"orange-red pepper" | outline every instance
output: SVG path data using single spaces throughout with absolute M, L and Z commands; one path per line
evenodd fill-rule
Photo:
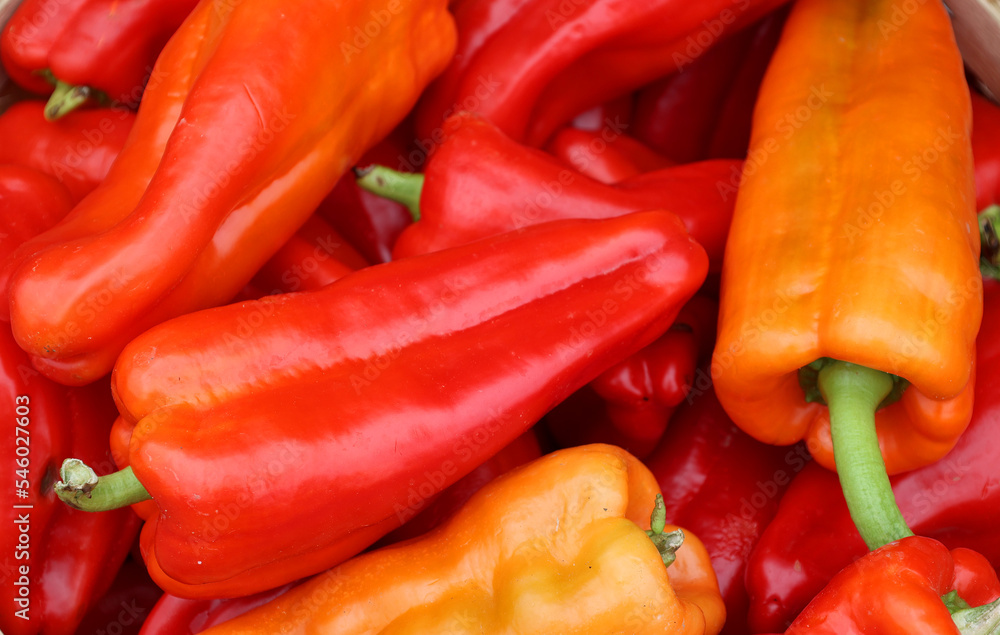
M 205 632 L 206 635 L 335 633 L 342 635 L 369 633 L 585 634 L 608 633 L 701 635 L 719 633 L 726 614 L 707 552 L 699 540 L 687 531 L 672 563 L 666 568 L 657 547 L 646 533 L 658 488 L 654 477 L 636 458 L 614 446 L 592 445 L 555 452 L 499 478 L 480 490 L 449 522 L 421 538 L 359 556 L 287 592 L 267 604 Z M 669 524 L 658 533 L 677 529 Z
M 14 334 L 40 371 L 62 383 L 84 384 L 108 372 L 127 340 L 167 318 L 229 301 L 310 215 L 343 172 L 409 112 L 421 90 L 446 64 L 454 47 L 455 28 L 443 0 L 403 2 L 367 47 L 349 47 L 354 28 L 365 27 L 375 11 L 387 11 L 381 2 L 310 1 L 296 3 L 294 10 L 280 0 L 247 0 L 239 3 L 200 3 L 159 56 L 130 139 L 105 182 L 62 223 L 23 247 L 8 266 L 13 272 L 7 291 Z

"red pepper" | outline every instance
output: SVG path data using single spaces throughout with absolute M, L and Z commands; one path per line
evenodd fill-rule
M 317 289 L 336 280 L 353 271 L 364 268 L 370 264 L 321 217 L 314 213 L 306 222 L 255 275 L 250 284 L 269 293 L 282 293 Z
M 73 635 L 91 604 L 102 597 L 128 553 L 140 523 L 131 510 L 123 509 L 103 516 L 74 511 L 59 501 L 52 488 L 60 460 L 68 454 L 86 457 L 102 475 L 115 469 L 106 443 L 115 412 L 106 380 L 83 388 L 68 388 L 51 382 L 32 369 L 27 355 L 18 347 L 7 326 L 0 329 L 0 386 L 14 429 L 3 435 L 1 455 L 4 472 L 13 478 L 0 501 L 0 553 L 4 553 L 0 589 L 0 631 L 8 635 Z
M 46 121 L 43 116 L 44 103 L 39 101 L 24 101 L 11 105 L 0 117 L 0 136 L 4 141 L 0 146 L 0 163 L 12 163 L 32 168 L 55 177 L 69 190 L 74 202 L 78 202 L 101 183 L 107 175 L 113 162 L 124 146 L 136 116 L 128 110 L 104 108 L 75 112 L 55 122 Z M 5 306 L 1 313 L 8 312 Z
M 672 166 L 674 162 L 661 155 L 636 139 L 625 134 L 624 129 L 611 122 L 607 126 L 595 131 L 583 130 L 567 127 L 559 131 L 546 146 L 546 150 L 566 165 L 591 178 L 605 184 L 614 184 L 643 173 L 659 170 Z
M 441 122 L 459 109 L 479 112 L 516 140 L 535 146 L 543 145 L 554 131 L 585 109 L 627 93 L 674 70 L 716 43 L 723 34 L 737 31 L 782 4 L 782 0 L 704 0 L 697 2 L 678 0 L 624 3 L 611 0 L 582 0 L 570 3 L 559 0 L 492 0 L 484 3 L 462 3 L 454 10 L 460 36 L 456 57 L 440 79 L 430 87 L 417 111 L 417 130 L 423 140 L 439 144 Z
M 907 523 L 915 533 L 939 540 L 950 547 L 968 547 L 981 553 L 996 566 L 1000 566 L 1000 488 L 995 487 L 997 466 L 1000 462 L 1000 328 L 1000 284 L 988 282 L 984 284 L 984 317 L 977 343 L 978 367 L 975 388 L 975 401 L 971 424 L 948 455 L 932 465 L 891 477 L 892 490 Z M 777 515 L 766 530 L 749 561 L 746 579 L 751 598 L 749 622 L 754 632 L 779 630 L 785 627 L 806 604 L 839 571 L 868 550 L 852 522 L 836 474 L 812 464 L 796 477 L 782 501 Z
M 605 371 L 587 386 L 569 397 L 546 416 L 547 429 L 562 447 L 601 443 L 617 444 L 639 458 L 648 456 L 663 434 L 676 407 L 684 401 L 692 385 L 699 359 L 707 357 L 713 347 L 717 305 L 713 300 L 699 294 L 691 299 L 682 309 L 670 330 L 654 343 Z
M 55 178 L 31 168 L 12 164 L 0 164 L 0 260 L 7 257 L 24 241 L 53 226 L 71 210 L 73 202 L 67 189 Z
M 484 119 L 465 113 L 452 117 L 444 126 L 442 142 L 430 159 L 424 177 L 411 177 L 412 188 L 402 196 L 419 206 L 420 220 L 402 233 L 392 252 L 395 258 L 430 252 L 538 223 L 565 218 L 608 218 L 639 210 L 666 209 L 680 216 L 692 237 L 708 251 L 712 270 L 719 270 L 735 198 L 719 193 L 719 182 L 727 182 L 733 171 L 739 172 L 739 161 L 723 160 L 679 166 L 634 177 L 614 186 L 604 185 L 564 167 L 548 154 L 518 144 Z M 388 195 L 392 193 L 377 170 L 372 172 L 361 183 Z
M 941 597 L 956 591 L 961 600 L 973 607 L 981 607 L 996 616 L 997 606 L 988 604 L 1000 597 L 1000 583 L 994 570 L 980 555 L 970 550 L 958 549 L 951 551 L 935 540 L 918 536 L 911 536 L 888 544 L 866 555 L 837 574 L 803 611 L 786 631 L 784 635 L 866 635 L 906 633 L 912 635 L 955 635 L 991 632 L 995 630 L 960 630 L 953 616 L 954 608 L 947 606 Z M 967 609 L 958 614 L 976 613 Z
M 167 594 L 163 595 L 150 613 L 139 635 L 196 635 L 218 624 L 225 622 L 273 600 L 298 584 L 297 582 L 288 584 L 253 595 L 229 599 L 186 599 Z
M 385 545 L 417 537 L 426 533 L 440 524 L 458 510 L 478 491 L 486 484 L 515 468 L 530 462 L 542 456 L 542 450 L 537 436 L 533 429 L 524 433 L 478 467 L 442 491 L 435 497 L 429 498 L 415 487 L 409 494 L 405 524 L 384 537 L 379 544 Z
M 751 116 L 758 89 L 771 56 L 777 44 L 786 11 L 782 9 L 762 20 L 757 24 L 725 39 L 676 73 L 660 79 L 639 91 L 632 119 L 632 130 L 637 138 L 673 161 L 683 163 L 713 158 L 745 158 L 749 141 Z
M 991 205 L 1000 204 L 1000 107 L 973 91 L 972 96 L 973 119 L 972 146 L 975 165 L 976 201 L 978 210 L 983 210 Z
M 68 101 L 54 100 L 48 116 L 54 120 L 86 99 L 95 90 L 114 101 L 133 107 L 137 106 L 156 59 L 163 47 L 198 2 L 194 0 L 65 0 L 55 3 L 50 0 L 23 0 L 0 34 L 0 58 L 9 76 L 22 87 L 40 94 L 51 93 L 54 80 L 70 86 L 57 86 L 56 97 L 73 87 L 77 89 L 66 96 Z
M 145 332 L 127 346 L 115 367 L 113 390 L 123 419 L 134 426 L 128 446 L 128 467 L 82 495 L 92 474 L 71 460 L 63 464 L 61 496 L 82 508 L 101 509 L 152 498 L 157 511 L 142 530 L 143 555 L 155 581 L 174 595 L 217 597 L 251 594 L 322 570 L 353 555 L 401 523 L 411 487 L 428 480 L 440 491 L 515 439 L 557 403 L 613 363 L 657 339 L 702 282 L 708 258 L 671 213 L 651 211 L 600 221 L 577 220 L 543 224 L 446 251 L 367 268 L 314 292 L 281 295 L 181 316 Z M 324 504 L 315 504 L 319 486 Z
M 726 607 L 727 620 L 722 635 L 747 634 L 746 618 L 749 602 L 744 576 L 749 555 L 760 536 L 777 511 L 779 500 L 793 477 L 811 459 L 804 446 L 784 447 L 770 446 L 757 441 L 739 429 L 726 414 L 709 385 L 693 391 L 671 420 L 670 425 L 654 452 L 643 461 L 657 478 L 663 492 L 668 518 L 691 530 L 702 539 L 711 557 Z
M 95 603 L 76 630 L 76 635 L 137 635 L 163 593 L 152 581 L 141 562 L 129 557 L 120 569 L 108 591 Z
M 598 131 L 612 123 L 628 128 L 630 124 L 632 111 L 634 107 L 634 98 L 632 94 L 626 94 L 614 99 L 600 104 L 584 111 L 575 116 L 569 126 L 579 130 Z

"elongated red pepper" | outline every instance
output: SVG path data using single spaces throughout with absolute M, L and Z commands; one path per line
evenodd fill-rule
M 632 90 L 674 71 L 718 42 L 721 36 L 745 27 L 783 3 L 779 0 L 710 0 L 694 3 L 677 0 L 661 0 L 643 3 L 622 3 L 609 0 L 582 0 L 568 4 L 559 0 L 504 0 L 499 2 L 465 3 L 456 8 L 456 21 L 461 35 L 456 56 L 441 78 L 430 87 L 417 111 L 417 129 L 421 138 L 439 144 L 440 125 L 448 116 L 460 110 L 479 112 L 516 140 L 540 147 L 557 129 L 582 111 Z
M 29 167 L 55 177 L 69 190 L 74 202 L 78 202 L 98 186 L 108 174 L 112 164 L 123 148 L 136 116 L 128 110 L 104 108 L 75 112 L 55 122 L 46 121 L 43 116 L 44 103 L 39 101 L 22 101 L 12 105 L 0 115 L 0 137 L 5 140 L 0 146 L 0 163 L 10 163 Z M 4 306 L 0 314 L 8 313 Z
M 688 403 L 679 408 L 658 446 L 644 461 L 654 474 L 663 491 L 668 518 L 676 518 L 678 523 L 689 528 L 701 537 L 710 555 L 726 607 L 727 621 L 722 633 L 726 635 L 743 635 L 749 633 L 746 621 L 749 600 L 744 578 L 748 558 L 752 549 L 777 511 L 779 502 L 792 477 L 808 463 L 811 457 L 803 446 L 777 447 L 760 443 L 739 429 L 726 414 L 710 387 L 701 391 L 693 392 Z
M 59 501 L 52 488 L 59 460 L 68 454 L 84 456 L 103 475 L 115 469 L 108 452 L 107 437 L 115 412 L 106 381 L 82 388 L 69 388 L 53 383 L 31 369 L 27 355 L 17 346 L 7 327 L 0 328 L 0 390 L 3 402 L 9 404 L 10 423 L 16 428 L 3 435 L 1 453 L 4 470 L 13 480 L 3 491 L 0 503 L 0 569 L 0 630 L 7 635 L 73 635 L 91 604 L 101 597 L 127 555 L 139 526 L 138 518 L 127 508 L 102 516 L 72 510 Z
M 636 137 L 658 152 L 676 162 L 683 163 L 721 157 L 742 158 L 746 156 L 753 105 L 768 62 L 777 44 L 785 12 L 780 10 L 757 24 L 727 38 L 680 70 L 649 85 L 638 92 L 631 130 Z
M 600 130 L 612 122 L 618 122 L 627 128 L 631 122 L 631 114 L 634 107 L 634 99 L 632 94 L 626 94 L 588 109 L 576 115 L 570 123 L 571 127 L 579 130 L 596 131 Z
M 739 171 L 740 162 L 725 160 L 681 166 L 637 176 L 615 186 L 604 185 L 566 168 L 548 154 L 519 145 L 486 120 L 470 114 L 458 114 L 445 123 L 443 142 L 429 161 L 424 177 L 410 177 L 406 191 L 394 190 L 392 184 L 384 183 L 380 171 L 371 171 L 361 184 L 386 195 L 397 196 L 419 206 L 420 220 L 402 232 L 392 252 L 396 258 L 439 250 L 537 223 L 566 218 L 606 218 L 646 209 L 665 209 L 679 215 L 693 238 L 707 250 L 712 270 L 719 269 L 735 198 L 720 195 L 717 184 L 727 181 L 732 170 Z
M 426 83 L 443 69 L 453 49 L 454 27 L 443 0 L 404 2 L 369 47 L 344 50 L 338 34 L 367 23 L 379 2 L 300 1 L 293 12 L 281 0 L 244 0 L 219 9 L 217 3 L 201 3 L 156 60 L 161 82 L 147 87 L 132 136 L 108 178 L 63 223 L 26 244 L 5 266 L 12 328 L 21 346 L 31 353 L 34 367 L 66 384 L 82 384 L 108 373 L 125 344 L 137 334 L 170 317 L 229 301 L 314 210 L 344 172 L 406 115 Z M 411 42 L 419 32 L 420 47 Z
M 581 130 L 569 126 L 557 132 L 545 149 L 565 164 L 572 167 L 582 174 L 605 184 L 617 183 L 640 174 L 670 167 L 674 162 L 662 156 L 636 139 L 625 134 L 624 129 L 615 127 L 615 122 L 609 122 L 609 125 L 595 131 Z
M 107 99 L 137 108 L 145 84 L 151 73 L 156 59 L 163 47 L 197 3 L 197 0 L 131 0 L 127 2 L 112 0 L 67 0 L 57 3 L 46 0 L 24 0 L 8 21 L 0 37 L 0 58 L 8 75 L 24 88 L 42 94 L 49 94 L 56 82 L 56 92 L 46 116 L 51 119 L 58 118 L 98 91 Z
M 91 475 L 82 464 L 65 462 L 61 496 L 87 509 L 111 508 L 152 497 L 157 510 L 142 532 L 143 555 L 155 581 L 170 593 L 194 598 L 246 595 L 318 572 L 351 556 L 400 524 L 412 488 L 431 482 L 430 496 L 459 479 L 522 433 L 554 405 L 610 365 L 650 343 L 668 328 L 684 301 L 702 284 L 708 259 L 675 216 L 664 212 L 643 212 L 609 220 L 548 223 L 438 253 L 361 270 L 315 292 L 281 295 L 186 315 L 148 331 L 130 343 L 114 368 L 114 393 L 123 419 L 133 425 L 126 468 L 85 495 Z M 107 497 L 119 484 L 125 497 Z M 604 316 L 600 329 L 589 316 Z M 313 504 L 321 491 L 324 505 Z
M 971 96 L 973 113 L 972 145 L 975 167 L 976 199 L 977 209 L 981 211 L 993 204 L 1000 204 L 1000 107 L 973 91 Z
M 937 539 L 952 548 L 965 547 L 975 550 L 1000 567 L 1000 537 L 995 530 L 1000 522 L 1000 489 L 995 487 L 996 467 L 1000 462 L 1000 328 L 1000 285 L 989 282 L 985 283 L 983 328 L 977 341 L 977 355 L 981 362 L 976 378 L 975 401 L 971 423 L 952 451 L 935 464 L 892 477 L 890 483 L 904 518 L 915 533 Z M 782 630 L 836 573 L 868 550 L 853 524 L 836 475 L 815 464 L 806 468 L 794 481 L 780 504 L 780 509 L 753 552 L 747 570 L 747 583 L 751 598 L 749 623 L 755 632 Z
M 928 538 L 912 536 L 888 544 L 868 554 L 839 573 L 803 611 L 786 631 L 784 635 L 868 635 L 899 633 L 922 635 L 966 635 L 992 633 L 1000 616 L 997 605 L 992 604 L 1000 595 L 1000 583 L 994 570 L 978 553 L 964 549 L 948 550 L 943 544 Z M 969 623 L 981 611 L 987 612 L 987 622 L 992 622 L 992 628 L 973 628 Z M 941 598 L 956 590 L 966 610 L 946 605 Z M 982 607 L 979 611 L 967 607 Z
M 195 635 L 269 602 L 293 587 L 298 583 L 292 583 L 252 595 L 238 598 L 224 599 L 184 599 L 165 593 L 155 606 L 144 623 L 140 635 Z
M 73 203 L 68 190 L 55 178 L 31 168 L 9 164 L 0 164 L 0 259 L 7 257 L 24 241 L 53 226 L 71 210 Z

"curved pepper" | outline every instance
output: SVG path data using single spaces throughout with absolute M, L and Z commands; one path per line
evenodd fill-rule
M 344 635 L 368 633 L 594 634 L 615 632 L 714 635 L 726 617 L 706 551 L 696 537 L 688 531 L 669 568 L 646 532 L 658 487 L 649 471 L 631 455 L 613 446 L 593 445 L 556 452 L 515 470 L 484 487 L 446 524 L 417 540 L 362 555 L 303 584 L 266 605 L 207 631 L 205 635 L 332 632 Z M 677 529 L 668 524 L 653 535 Z
M 57 4 L 47 0 L 24 0 L 10 18 L 0 36 L 0 58 L 9 76 L 22 87 L 41 94 L 49 94 L 56 80 L 56 93 L 46 113 L 47 118 L 56 120 L 98 90 L 103 97 L 134 108 L 138 106 L 143 88 L 163 47 L 198 2 L 194 0 L 64 0 Z M 58 99 L 65 92 L 71 93 Z
M 644 212 L 610 220 L 549 223 L 450 250 L 367 268 L 314 292 L 275 296 L 186 315 L 147 331 L 130 343 L 115 366 L 113 389 L 123 420 L 133 425 L 126 469 L 87 496 L 71 486 L 62 494 L 77 505 L 99 510 L 152 497 L 157 511 L 142 530 L 143 554 L 154 580 L 171 594 L 188 597 L 224 597 L 250 594 L 323 570 L 359 552 L 405 520 L 412 490 L 426 499 L 457 480 L 515 439 L 558 402 L 613 363 L 648 344 L 668 328 L 681 305 L 700 286 L 708 265 L 703 249 L 688 237 L 676 216 L 663 212 Z M 106 501 L 98 490 L 126 481 L 130 496 Z
M 7 635 L 73 635 L 88 609 L 111 584 L 117 570 L 126 557 L 139 527 L 138 517 L 126 509 L 98 516 L 73 510 L 60 502 L 52 489 L 60 460 L 68 454 L 81 456 L 103 474 L 115 469 L 108 452 L 107 435 L 115 415 L 106 382 L 82 388 L 69 388 L 55 384 L 32 370 L 27 357 L 15 342 L 7 328 L 0 328 L 0 390 L 3 402 L 9 404 L 11 430 L 2 436 L 3 470 L 12 478 L 0 501 L 0 548 L 4 557 L 0 558 L 0 630 Z
M 729 178 L 731 171 L 738 171 L 739 162 L 724 160 L 676 167 L 635 177 L 615 186 L 606 186 L 564 167 L 546 153 L 517 144 L 486 120 L 464 112 L 445 123 L 445 138 L 428 163 L 425 175 L 408 193 L 419 204 L 420 219 L 401 234 L 392 252 L 395 258 L 430 252 L 547 221 L 570 218 L 606 218 L 648 209 L 666 209 L 681 217 L 692 237 L 707 250 L 713 270 L 720 267 L 734 199 L 720 196 L 716 184 Z M 372 172 L 362 185 L 390 196 L 389 188 L 379 184 L 378 172 Z
M 721 35 L 748 25 L 779 5 L 783 0 L 707 0 L 695 3 L 673 0 L 626 4 L 610 0 L 579 0 L 569 4 L 560 0 L 493 0 L 481 3 L 465 3 L 456 9 L 456 20 L 461 37 L 454 61 L 425 94 L 415 114 L 419 137 L 436 145 L 440 139 L 440 126 L 447 117 L 461 110 L 479 112 L 515 140 L 540 147 L 557 129 L 584 110 L 626 93 L 682 67 L 716 43 Z
M 371 20 L 372 7 L 384 10 L 382 4 L 311 0 L 292 11 L 281 0 L 246 0 L 219 12 L 217 3 L 201 3 L 157 59 L 158 86 L 148 85 L 131 139 L 105 182 L 60 225 L 25 245 L 4 268 L 12 272 L 7 290 L 14 333 L 40 371 L 66 384 L 84 384 L 108 372 L 128 339 L 170 317 L 229 301 L 312 213 L 343 172 L 405 116 L 425 84 L 445 66 L 453 48 L 454 28 L 443 0 L 405 2 L 369 47 L 343 50 L 340 36 Z
M 68 189 L 75 204 L 95 189 L 108 175 L 112 164 L 123 148 L 135 120 L 135 115 L 128 110 L 104 108 L 75 112 L 55 122 L 46 121 L 43 116 L 44 104 L 39 101 L 29 100 L 13 104 L 0 115 L 0 138 L 5 140 L 0 146 L 0 163 L 9 163 L 29 167 L 54 177 Z M 0 313 L 6 316 L 7 310 L 4 305 Z
M 583 130 L 567 127 L 557 132 L 546 146 L 546 150 L 566 165 L 591 178 L 605 184 L 614 184 L 643 173 L 671 167 L 674 162 L 662 156 L 636 139 L 625 134 L 623 129 L 610 125 L 594 131 Z
M 839 573 L 813 600 L 787 629 L 784 635 L 798 635 L 804 633 L 812 635 L 870 635 L 880 633 L 905 633 L 919 635 L 953 635 L 994 632 L 960 629 L 941 596 L 957 591 L 959 596 L 973 607 L 987 605 L 1000 597 L 1000 583 L 994 570 L 980 555 L 968 550 L 957 549 L 950 552 L 940 543 L 928 538 L 912 536 L 888 544 L 868 554 Z
M 621 127 L 628 128 L 631 124 L 631 114 L 634 107 L 633 94 L 626 94 L 590 108 L 576 115 L 570 123 L 571 128 L 588 131 L 597 131 L 612 124 Z
M 975 164 L 976 202 L 977 210 L 982 211 L 991 205 L 1000 204 L 1000 107 L 974 91 L 971 94 L 973 117 L 972 148 Z
M 995 566 L 1000 566 L 1000 490 L 995 486 L 997 466 L 1000 462 L 1000 308 L 1000 286 L 993 282 L 985 283 L 983 327 L 977 340 L 977 357 L 981 364 L 975 380 L 976 398 L 971 423 L 954 448 L 937 463 L 892 477 L 891 485 L 904 517 L 915 533 L 939 540 L 950 548 L 965 547 L 979 552 Z M 835 474 L 813 464 L 796 477 L 783 498 L 777 514 L 756 546 L 747 566 L 747 584 L 751 600 L 749 621 L 754 633 L 783 629 L 837 572 L 868 551 L 852 522 Z
M 727 416 L 710 387 L 692 392 L 687 403 L 679 408 L 671 420 L 670 426 L 652 454 L 643 460 L 663 489 L 667 517 L 695 532 L 704 543 L 719 581 L 720 591 L 726 605 L 727 621 L 722 633 L 726 635 L 747 634 L 758 630 L 747 630 L 748 590 L 752 596 L 755 587 L 743 582 L 750 552 L 778 511 L 778 504 L 792 479 L 811 459 L 803 446 L 784 448 L 762 444 L 742 432 Z
M 0 164 L 0 259 L 7 257 L 24 241 L 53 226 L 73 208 L 73 202 L 67 189 L 53 177 L 31 168 L 13 164 Z
M 180 598 L 169 594 L 164 594 L 153 608 L 143 625 L 140 635 L 196 635 L 211 627 L 233 619 L 274 599 L 291 589 L 299 583 L 292 583 L 249 596 L 227 599 L 206 599 L 200 600 Z
M 888 373 L 909 383 L 898 400 L 875 413 L 878 440 L 889 474 L 910 470 L 936 461 L 951 449 L 968 424 L 972 412 L 975 342 L 982 311 L 982 284 L 978 269 L 979 241 L 969 140 L 970 112 L 963 69 L 946 11 L 939 3 L 922 3 L 898 30 L 887 36 L 879 30 L 895 8 L 893 3 L 807 0 L 794 5 L 763 85 L 755 113 L 753 139 L 740 190 L 723 269 L 719 337 L 711 369 L 719 399 L 738 426 L 765 443 L 790 444 L 804 438 L 819 463 L 834 469 L 829 411 L 821 402 L 809 401 L 802 387 L 814 362 L 828 358 L 883 372 L 872 374 L 901 387 Z M 857 459 L 874 475 L 881 471 L 851 451 L 836 460 L 844 483 L 844 460 Z

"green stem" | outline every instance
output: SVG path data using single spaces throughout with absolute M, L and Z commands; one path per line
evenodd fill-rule
M 993 205 L 986 208 L 979 213 L 979 223 L 981 239 L 981 251 L 980 268 L 984 276 L 993 279 L 1000 279 L 1000 235 L 997 234 L 1000 227 L 1000 205 Z
M 664 499 L 661 494 L 657 494 L 653 511 L 651 515 L 651 529 L 645 532 L 657 548 L 666 567 L 670 566 L 676 560 L 676 552 L 682 545 L 684 541 L 683 531 L 679 529 L 664 534 L 666 514 Z
M 1000 635 L 1000 598 L 992 603 L 977 607 L 957 611 L 952 614 L 953 620 L 961 635 Z
M 109 475 L 98 477 L 94 470 L 78 459 L 71 458 L 64 461 L 60 470 L 61 481 L 55 484 L 55 490 L 58 497 L 71 507 L 84 511 L 95 512 L 113 510 L 150 499 L 150 495 L 134 475 L 131 466 Z
M 358 185 L 363 189 L 377 195 L 400 203 L 407 207 L 415 221 L 420 220 L 420 198 L 424 181 L 424 175 L 399 172 L 380 165 L 374 165 L 354 170 Z
M 873 550 L 890 542 L 913 535 L 902 516 L 897 504 L 888 478 L 878 442 L 875 425 L 875 411 L 893 388 L 892 376 L 884 372 L 841 361 L 832 361 L 819 371 L 818 385 L 829 410 L 836 468 L 845 498 L 853 521 L 869 548 Z
M 44 108 L 44 118 L 49 121 L 54 121 L 74 110 L 83 104 L 93 96 L 94 92 L 89 86 L 75 86 L 59 80 L 55 80 L 55 89 Z

